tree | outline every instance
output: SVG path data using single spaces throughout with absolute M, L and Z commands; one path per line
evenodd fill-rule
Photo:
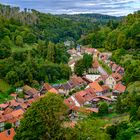
M 102 116 L 106 114 L 108 114 L 108 104 L 106 102 L 102 102 L 99 106 L 99 115 Z
M 110 139 L 108 135 L 103 131 L 100 129 L 102 125 L 102 121 L 97 119 L 89 118 L 85 119 L 87 120 L 83 120 L 79 123 L 78 124 L 75 128 L 74 131 L 75 135 L 75 139 L 78 140 L 108 140 Z
M 22 47 L 23 45 L 23 40 L 22 36 L 18 35 L 16 38 L 16 45 Z
M 62 126 L 66 113 L 67 107 L 64 105 L 63 100 L 60 96 L 52 93 L 48 93 L 45 97 L 34 103 L 32 105 L 26 112 L 23 119 L 22 118 L 20 126 L 18 129 L 15 136 L 14 140 L 23 140 L 27 139 L 34 140 L 44 140 L 51 139 L 49 140 L 59 139 L 63 139 L 65 135 L 65 131 L 63 127 Z
M 111 139 L 115 139 L 117 134 L 117 126 L 115 125 L 111 125 L 110 127 L 109 125 L 106 129 L 106 133 L 110 135 Z
M 19 78 L 18 74 L 14 71 L 10 71 L 6 74 L 6 78 L 5 78 L 7 82 L 14 85 L 17 81 L 18 83 Z
M 5 122 L 4 129 L 7 129 L 5 130 L 11 129 L 12 125 L 11 123 L 6 123 Z
M 140 105 L 137 111 L 137 116 L 140 121 Z
M 91 55 L 87 54 L 84 54 L 83 59 L 83 64 L 86 70 L 89 70 L 87 69 L 91 68 L 93 59 Z
M 54 62 L 54 54 L 55 56 L 54 44 L 51 42 L 49 42 L 47 52 L 47 60 L 53 62 Z
M 27 43 L 31 44 L 36 42 L 36 36 L 32 33 L 28 32 L 30 33 L 26 33 L 28 34 L 24 37 L 24 42 Z
M 80 60 L 79 60 L 76 62 L 74 70 L 75 74 L 79 75 L 77 76 L 82 76 L 84 72 L 84 68 L 83 61 L 82 59 Z

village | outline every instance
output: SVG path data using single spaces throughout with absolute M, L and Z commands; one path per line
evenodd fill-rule
M 94 48 L 88 48 L 77 45 L 76 49 L 73 48 L 68 50 L 68 52 L 71 56 L 68 64 L 72 71 L 72 75 L 66 83 L 62 84 L 52 85 L 48 83 L 43 83 L 40 89 L 36 89 L 26 85 L 21 88 L 17 89 L 16 93 L 10 93 L 13 99 L 6 102 L 0 105 L 0 138 L 5 138 L 6 136 L 8 140 L 14 136 L 15 132 L 13 128 L 17 128 L 20 124 L 20 120 L 22 119 L 24 114 L 28 108 L 32 105 L 32 103 L 45 96 L 48 92 L 62 95 L 64 99 L 64 103 L 68 106 L 69 116 L 70 120 L 75 123 L 79 116 L 79 112 L 83 112 L 92 113 L 98 114 L 99 108 L 99 103 L 104 101 L 109 105 L 116 102 L 117 96 L 125 92 L 126 88 L 122 82 L 123 76 L 125 72 L 123 68 L 115 63 L 116 62 L 111 61 L 111 52 L 105 52 L 103 53 Z M 92 55 L 93 59 L 92 67 L 81 77 L 74 74 L 74 68 L 77 60 L 81 59 L 85 53 Z M 12 128 L 8 130 L 4 131 L 7 123 L 12 123 Z M 104 68 L 102 64 L 106 65 L 110 69 L 111 73 L 108 73 Z M 22 97 L 19 93 L 23 93 Z

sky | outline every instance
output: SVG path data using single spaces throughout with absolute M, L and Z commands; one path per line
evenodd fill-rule
M 21 8 L 22 9 L 26 8 L 38 10 L 38 11 L 47 13 L 58 14 L 70 14 L 89 13 L 97 13 L 110 15 L 117 16 L 123 16 L 138 10 L 140 10 L 140 0 L 0 0 L 0 3 L 3 4 L 7 4 L 13 6 L 17 6 Z

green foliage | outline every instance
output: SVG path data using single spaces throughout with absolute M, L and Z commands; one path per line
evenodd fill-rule
M 16 133 L 14 140 L 25 140 L 23 139 L 37 140 L 44 139 L 44 140 L 48 139 L 52 140 L 57 139 L 64 139 L 65 135 L 65 130 L 62 126 L 66 113 L 66 109 L 67 109 L 63 102 L 63 99 L 58 95 L 50 93 L 48 93 L 45 97 L 34 103 L 32 105 L 26 112 L 23 119 L 21 120 L 21 124 Z
M 84 72 L 85 68 L 84 67 L 83 60 L 81 59 L 76 62 L 74 70 L 75 74 L 79 75 L 77 76 L 82 76 Z
M 11 123 L 6 123 L 5 122 L 4 129 L 7 129 L 5 130 L 11 129 L 12 125 Z
M 83 58 L 82 62 L 83 60 L 83 64 L 86 70 L 89 70 L 87 69 L 91 68 L 93 59 L 91 55 L 87 54 L 84 54 Z
M 98 61 L 108 74 L 111 74 L 112 72 L 112 70 L 107 66 L 109 65 L 107 65 L 103 62 L 102 61 Z
M 108 104 L 106 102 L 102 102 L 99 106 L 99 115 L 102 116 L 108 114 Z
M 16 42 L 15 42 L 17 46 L 18 46 L 22 47 L 23 45 L 23 37 L 19 35 L 16 37 Z
M 53 62 L 54 62 L 54 57 L 55 53 L 54 48 L 54 44 L 50 42 L 49 41 L 47 52 L 47 60 Z
M 95 119 L 91 118 L 93 119 L 87 119 L 80 122 L 80 124 L 79 124 L 75 127 L 74 132 L 76 133 L 75 135 L 75 139 L 78 140 L 84 140 L 88 139 L 95 140 L 108 140 L 110 139 L 108 135 L 102 130 L 101 131 L 102 122 L 101 120 Z

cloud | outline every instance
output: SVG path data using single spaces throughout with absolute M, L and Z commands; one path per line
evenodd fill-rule
M 126 15 L 140 9 L 140 0 L 0 0 L 0 3 L 9 4 L 18 6 L 23 9 L 24 8 L 29 8 L 38 10 L 42 12 L 47 12 L 55 14 L 60 14 L 64 13 L 67 14 L 86 13 L 98 13 L 112 15 L 118 16 L 122 15 Z

